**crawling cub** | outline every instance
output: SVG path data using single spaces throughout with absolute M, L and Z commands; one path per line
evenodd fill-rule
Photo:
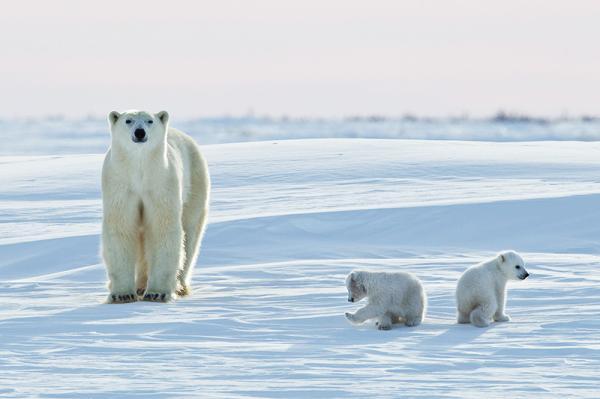
M 478 327 L 487 327 L 492 319 L 498 322 L 510 321 L 509 316 L 505 314 L 506 292 L 506 285 L 508 280 L 525 280 L 529 275 L 525 268 L 525 261 L 515 251 L 504 251 L 493 258 L 471 267 L 466 270 L 459 279 L 456 290 L 456 297 L 458 314 L 457 319 L 458 323 L 470 323 Z
M 423 320 L 425 315 L 427 300 L 425 291 L 419 279 L 411 273 L 403 272 L 396 272 L 392 273 L 382 272 L 354 271 L 347 276 L 346 283 L 349 302 L 357 302 L 368 296 L 368 304 L 353 314 L 346 312 L 346 318 L 353 323 L 362 323 L 369 319 L 377 318 L 378 330 L 390 330 L 393 323 L 403 323 L 407 326 L 418 326 Z

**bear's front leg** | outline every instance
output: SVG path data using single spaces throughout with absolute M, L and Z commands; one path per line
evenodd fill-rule
M 176 205 L 171 208 L 167 206 L 146 206 L 147 219 L 145 224 L 144 247 L 148 264 L 148 278 L 146 290 L 143 296 L 143 301 L 167 302 L 174 298 L 177 286 L 177 275 L 182 266 L 183 258 L 183 232 L 181 224 L 181 211 Z
M 382 316 L 379 319 L 376 324 L 379 330 L 390 330 L 392 327 L 392 315 L 388 313 L 387 313 Z
M 135 281 L 136 243 L 135 232 L 134 228 L 123 222 L 123 217 L 118 223 L 108 215 L 103 222 L 102 237 L 102 254 L 107 269 L 109 280 L 109 288 L 110 292 L 105 303 L 125 303 L 137 301 Z
M 496 313 L 494 316 L 494 321 L 499 322 L 507 322 L 511 320 L 509 316 L 505 314 L 500 314 Z
M 362 323 L 369 319 L 371 319 L 380 316 L 381 313 L 379 307 L 370 304 L 360 309 L 354 314 L 349 313 L 345 313 L 346 318 L 350 321 L 354 323 Z
M 510 317 L 504 313 L 506 301 L 506 288 L 504 287 L 497 292 L 497 309 L 493 317 L 494 321 L 499 322 L 505 322 L 510 321 Z

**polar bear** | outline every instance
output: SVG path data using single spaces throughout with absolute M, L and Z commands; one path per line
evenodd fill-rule
M 137 301 L 138 295 L 145 301 L 167 302 L 177 295 L 187 295 L 190 291 L 190 279 L 206 224 L 209 204 L 210 181 L 207 164 L 194 140 L 178 130 L 169 127 L 169 115 L 165 110 L 155 114 L 134 110 L 121 113 L 113 111 L 108 116 L 111 133 L 111 146 L 104 159 L 102 174 L 103 221 L 102 228 L 102 253 L 109 280 L 108 303 L 121 303 Z
M 504 313 L 506 300 L 506 285 L 508 280 L 525 280 L 529 275 L 525 268 L 525 263 L 521 256 L 514 251 L 508 250 L 500 253 L 495 257 L 467 269 L 459 279 L 456 290 L 457 314 L 457 323 L 471 323 L 478 327 L 488 327 L 491 319 L 498 322 L 510 321 L 510 317 Z
M 423 320 L 425 315 L 427 302 L 426 294 L 420 280 L 411 273 L 403 272 L 379 272 L 353 271 L 346 277 L 346 287 L 348 291 L 348 302 L 359 302 L 363 297 L 368 297 L 368 304 L 353 314 L 345 313 L 346 318 L 353 323 L 361 323 L 369 319 L 378 318 L 377 325 L 379 330 L 391 330 L 392 324 L 402 322 L 407 326 L 418 326 Z

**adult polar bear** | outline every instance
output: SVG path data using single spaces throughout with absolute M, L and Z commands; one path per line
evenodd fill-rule
M 207 164 L 193 139 L 181 132 L 168 126 L 169 116 L 165 110 L 156 114 L 133 110 L 122 113 L 114 111 L 108 115 L 112 140 L 111 146 L 105 157 L 102 174 L 103 219 L 102 240 L 102 253 L 109 277 L 109 290 L 108 303 L 121 303 L 137 301 L 139 295 L 143 300 L 165 302 L 174 298 L 176 294 L 183 296 L 190 292 L 190 280 L 207 220 L 210 184 Z

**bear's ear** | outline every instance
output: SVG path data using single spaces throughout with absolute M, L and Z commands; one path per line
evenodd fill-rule
M 350 275 L 350 280 L 351 282 L 355 282 L 356 281 L 356 277 L 354 272 L 351 272 Z
M 109 113 L 108 118 L 110 124 L 113 125 L 116 123 L 121 115 L 120 113 L 116 111 L 113 111 Z
M 169 115 L 167 111 L 159 111 L 155 116 L 165 125 L 167 124 L 169 119 Z

